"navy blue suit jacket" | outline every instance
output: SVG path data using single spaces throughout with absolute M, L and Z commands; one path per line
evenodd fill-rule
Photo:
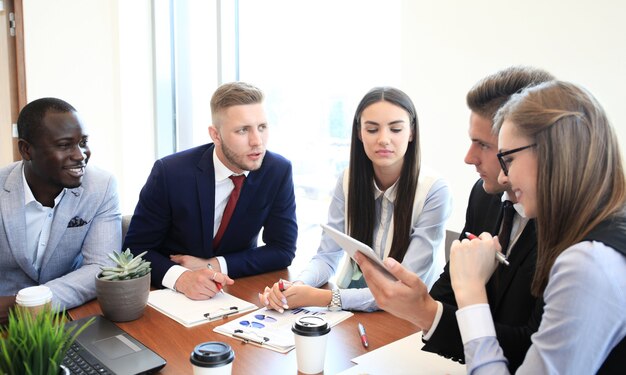
M 173 254 L 184 254 L 202 258 L 223 256 L 227 263 L 229 276 L 234 278 L 262 273 L 287 267 L 295 256 L 297 229 L 295 210 L 295 199 L 291 163 L 281 156 L 267 151 L 260 169 L 249 173 L 242 188 L 235 211 L 218 247 L 213 249 L 213 239 L 215 196 L 215 178 L 213 160 L 214 145 L 211 143 L 174 154 L 156 161 L 146 183 L 142 189 L 124 244 L 136 255 L 147 249 L 148 253 L 144 258 L 152 262 L 152 284 L 161 288 L 164 275 L 174 263 L 168 257 Z M 262 228 L 264 246 L 257 246 L 258 235 Z

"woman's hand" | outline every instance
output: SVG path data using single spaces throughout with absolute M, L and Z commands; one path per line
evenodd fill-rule
M 414 324 L 423 330 L 428 331 L 431 327 L 437 312 L 437 302 L 428 294 L 428 288 L 417 275 L 404 267 L 393 258 L 384 259 L 384 263 L 388 270 L 397 280 L 392 280 L 385 275 L 365 256 L 357 251 L 355 258 L 379 307 L 392 314 Z
M 309 286 L 299 281 L 291 283 L 286 281 L 279 281 L 270 287 L 266 287 L 263 293 L 259 293 L 259 301 L 268 308 L 276 310 L 282 313 L 287 309 L 308 306 L 326 306 L 330 303 L 331 297 L 331 290 L 320 289 Z M 281 292 L 281 283 L 284 289 Z
M 497 237 L 493 237 L 488 233 L 483 233 L 479 237 L 472 240 L 465 239 L 461 242 L 455 240 L 452 244 L 450 252 L 450 274 L 452 285 L 459 308 L 480 303 L 488 303 L 485 288 L 486 284 L 497 267 L 498 263 L 496 259 L 495 253 L 500 250 L 500 246 Z

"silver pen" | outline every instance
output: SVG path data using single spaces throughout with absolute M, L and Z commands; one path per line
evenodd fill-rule
M 509 262 L 504 254 L 498 251 L 496 251 L 495 256 L 497 261 L 502 264 L 509 266 Z M 471 240 L 478 238 L 477 236 L 469 232 L 465 232 L 466 237 Z

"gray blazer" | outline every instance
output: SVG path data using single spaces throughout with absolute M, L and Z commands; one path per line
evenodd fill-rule
M 111 174 L 91 166 L 87 166 L 81 187 L 68 189 L 55 211 L 48 243 L 40 272 L 32 264 L 32 254 L 26 254 L 26 231 L 24 207 L 24 190 L 22 174 L 22 162 L 18 161 L 0 169 L 0 295 L 15 295 L 21 288 L 42 284 L 51 288 L 53 295 L 53 305 L 68 309 L 80 305 L 95 297 L 95 276 L 100 272 L 100 266 L 113 263 L 106 254 L 121 250 L 121 216 L 116 182 Z

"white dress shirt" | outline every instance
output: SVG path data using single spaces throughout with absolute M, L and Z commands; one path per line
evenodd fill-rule
M 26 243 L 27 255 L 29 255 L 33 266 L 38 270 L 40 270 L 42 262 L 47 245 L 56 208 L 64 196 L 66 189 L 63 189 L 54 200 L 54 207 L 46 207 L 36 200 L 26 180 L 23 167 L 22 168 L 22 176 L 24 188 L 25 221 L 26 225 Z

